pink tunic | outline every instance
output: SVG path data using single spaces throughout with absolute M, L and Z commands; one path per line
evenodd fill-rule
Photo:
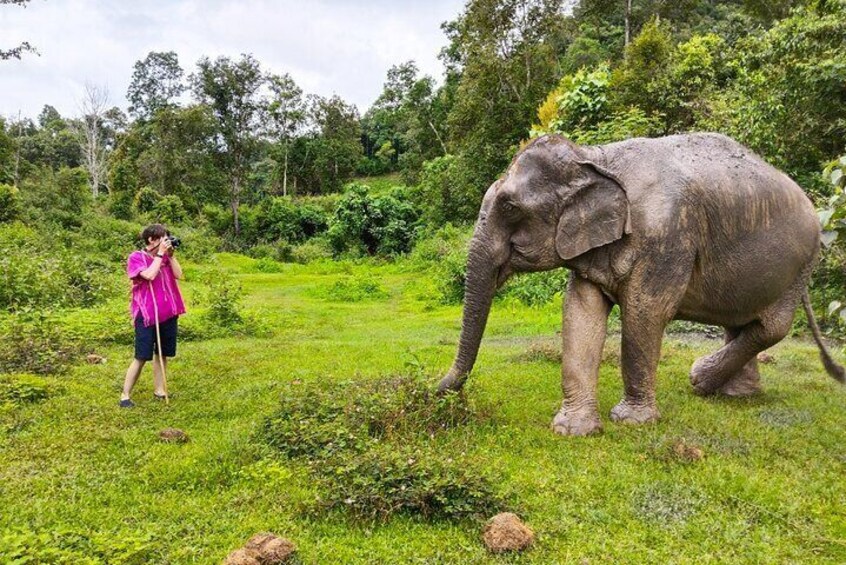
M 185 305 L 170 263 L 170 257 L 166 256 L 162 259 L 162 265 L 158 274 L 153 281 L 149 281 L 139 275 L 152 264 L 155 259 L 143 251 L 135 251 L 128 257 L 127 268 L 127 275 L 132 281 L 131 315 L 134 321 L 140 313 L 146 327 L 153 326 L 156 320 L 156 309 L 160 323 L 186 312 Z M 151 283 L 153 294 L 150 293 Z

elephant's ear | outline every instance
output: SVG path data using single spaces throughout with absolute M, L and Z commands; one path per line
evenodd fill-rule
M 612 243 L 631 231 L 628 198 L 621 182 L 611 173 L 590 162 L 579 162 L 581 173 L 574 190 L 566 201 L 558 224 L 555 244 L 557 252 L 562 259 L 569 260 L 597 247 Z

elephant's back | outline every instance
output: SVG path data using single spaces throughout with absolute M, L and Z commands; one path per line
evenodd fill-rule
M 633 232 L 640 230 L 644 238 L 668 238 L 682 242 L 696 256 L 687 294 L 681 308 L 692 319 L 713 323 L 729 322 L 733 312 L 755 312 L 775 300 L 802 275 L 818 253 L 820 230 L 814 207 L 800 187 L 786 175 L 767 163 L 753 152 L 727 137 L 719 134 L 690 134 L 642 141 L 642 152 L 640 162 L 631 161 L 623 176 L 630 186 Z M 622 147 L 625 155 L 635 149 Z

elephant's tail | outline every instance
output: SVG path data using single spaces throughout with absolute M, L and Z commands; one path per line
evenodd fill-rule
M 812 331 L 815 341 L 818 346 L 823 364 L 828 374 L 841 383 L 846 383 L 846 370 L 833 360 L 822 340 L 822 336 L 816 321 L 810 301 L 808 290 L 805 287 L 802 297 L 802 301 L 809 325 Z

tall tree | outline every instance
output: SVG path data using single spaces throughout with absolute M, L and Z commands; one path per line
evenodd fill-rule
M 345 181 L 351 178 L 362 155 L 362 148 L 360 142 L 360 125 L 358 112 L 355 106 L 348 104 L 336 95 L 328 98 L 312 97 L 311 117 L 320 135 L 320 142 L 314 158 L 316 167 L 323 170 L 320 181 L 320 192 L 339 190 Z
M 535 109 L 557 79 L 557 62 L 563 51 L 562 36 L 565 32 L 564 0 L 471 0 L 457 19 L 443 26 L 451 44 L 441 53 L 449 73 L 459 76 L 453 104 L 450 110 L 448 125 L 454 150 L 468 155 L 474 169 L 471 173 L 480 192 L 508 163 L 511 148 L 519 142 L 532 121 Z
M 249 165 L 255 153 L 266 109 L 266 102 L 261 95 L 261 90 L 265 83 L 265 76 L 261 71 L 259 63 L 252 55 L 244 54 L 238 62 L 226 57 L 220 57 L 213 61 L 205 57 L 198 62 L 196 74 L 192 76 L 193 90 L 197 99 L 209 106 L 216 120 L 220 146 L 219 153 L 222 167 L 228 176 L 230 188 L 230 202 L 236 234 L 240 234 L 239 208 L 241 195 Z
M 288 189 L 289 155 L 291 142 L 296 133 L 303 127 L 306 119 L 306 108 L 303 98 L 303 92 L 287 73 L 283 75 L 268 75 L 267 80 L 271 95 L 268 106 L 269 128 L 269 134 L 278 142 L 277 146 L 282 152 L 282 164 L 283 174 L 282 183 L 283 195 L 287 195 Z
M 130 114 L 137 118 L 146 119 L 152 118 L 156 111 L 169 105 L 184 92 L 185 88 L 183 81 L 183 70 L 179 64 L 177 54 L 172 51 L 167 52 L 150 52 L 145 59 L 137 61 L 134 65 L 134 70 L 127 94 L 127 98 L 130 103 L 129 110 Z
M 107 115 L 109 95 L 107 89 L 92 84 L 86 83 L 81 105 L 82 116 L 76 124 L 76 131 L 84 166 L 88 174 L 92 195 L 95 199 L 99 194 L 99 190 L 106 180 L 107 152 L 106 138 L 104 130 Z

